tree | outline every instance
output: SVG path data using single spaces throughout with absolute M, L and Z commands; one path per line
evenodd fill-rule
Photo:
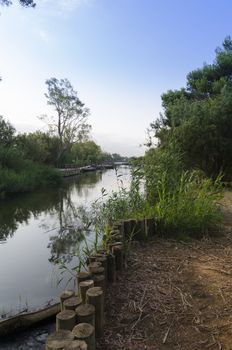
M 57 156 L 57 150 L 59 142 L 58 138 L 54 136 L 49 135 L 48 133 L 45 133 L 38 131 L 32 133 L 26 134 L 21 134 L 17 135 L 16 140 L 17 147 L 22 150 L 26 158 L 37 162 L 44 163 L 52 165 L 56 165 L 54 161 Z
M 60 158 L 64 151 L 68 150 L 77 141 L 85 139 L 89 132 L 90 126 L 87 122 L 89 114 L 89 109 L 85 107 L 84 103 L 81 102 L 68 79 L 61 79 L 51 78 L 46 81 L 48 92 L 44 95 L 46 96 L 48 105 L 52 106 L 56 113 L 56 115 L 52 116 L 45 115 L 39 118 L 46 122 L 49 127 L 50 133 L 59 137 L 59 146 L 57 158 L 57 163 L 59 163 Z
M 22 6 L 27 7 L 34 7 L 36 6 L 36 2 L 35 4 L 34 0 L 19 0 L 19 2 Z M 0 0 L 0 5 L 4 5 L 7 6 L 12 5 L 12 0 Z
M 74 159 L 76 164 L 83 165 L 95 164 L 102 160 L 103 154 L 103 153 L 99 145 L 97 145 L 94 141 L 90 140 L 88 141 L 75 143 L 72 148 L 73 159 Z
M 0 116 L 0 146 L 6 147 L 11 145 L 14 139 L 15 131 L 14 127 L 8 122 L 4 120 L 2 116 Z
M 187 75 L 187 80 L 186 87 L 175 91 L 170 90 L 166 93 L 162 95 L 162 104 L 164 112 L 158 120 L 152 124 L 152 128 L 155 132 L 155 136 L 159 139 L 159 146 L 164 148 L 168 146 L 170 142 L 177 142 L 180 151 L 183 155 L 186 168 L 200 168 L 209 176 L 216 176 L 221 170 L 228 175 L 232 175 L 232 167 L 231 163 L 232 153 L 232 53 L 232 41 L 230 37 L 226 37 L 221 48 L 216 48 L 216 56 L 213 64 L 205 64 L 202 68 L 194 70 Z

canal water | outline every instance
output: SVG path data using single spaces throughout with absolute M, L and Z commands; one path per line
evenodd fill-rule
M 84 244 L 77 231 L 81 224 L 80 206 L 89 208 L 92 202 L 101 197 L 102 187 L 109 193 L 113 190 L 117 190 L 120 182 L 125 187 L 129 187 L 130 177 L 129 167 L 120 167 L 117 171 L 120 178 L 116 176 L 116 170 L 107 170 L 103 172 L 98 172 L 85 173 L 74 178 L 67 179 L 62 187 L 43 190 L 18 196 L 0 201 L 0 320 L 26 310 L 30 311 L 57 301 L 60 293 L 66 286 L 71 276 L 68 272 L 62 275 L 56 260 L 63 258 L 70 269 L 76 263 L 75 258 L 70 259 L 70 253 L 79 246 L 81 250 Z M 90 241 L 94 239 L 94 233 L 89 232 L 86 238 Z M 72 287 L 73 280 L 71 280 L 68 287 Z M 62 281 L 58 283 L 62 276 Z

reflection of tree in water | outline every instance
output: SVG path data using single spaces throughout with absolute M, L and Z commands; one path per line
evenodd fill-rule
M 14 233 L 18 228 L 20 224 L 28 224 L 29 219 L 32 217 L 37 218 L 42 212 L 46 214 L 51 213 L 54 208 L 59 200 L 58 190 L 52 190 L 42 191 L 20 195 L 0 201 L 0 241 L 6 241 L 8 237 L 12 237 Z
M 31 217 L 37 218 L 43 213 L 51 216 L 53 220 L 47 221 L 41 225 L 45 232 L 55 232 L 50 237 L 50 242 L 48 246 L 51 250 L 51 256 L 50 261 L 55 262 L 59 259 L 70 260 L 71 256 L 71 251 L 76 244 L 82 240 L 82 231 L 84 215 L 81 209 L 76 207 L 72 201 L 72 195 L 76 190 L 79 197 L 86 196 L 83 192 L 87 186 L 88 190 L 93 190 L 97 182 L 101 180 L 102 174 L 98 172 L 82 174 L 77 178 L 70 179 L 69 181 L 65 181 L 63 188 L 57 189 L 49 189 L 38 192 L 20 195 L 14 198 L 4 200 L 4 204 L 0 202 L 0 241 L 6 241 L 8 237 L 12 237 L 20 224 L 27 223 Z
M 77 192 L 78 196 L 81 197 L 88 197 L 90 191 L 91 192 L 95 187 L 96 183 L 102 180 L 102 172 L 100 171 L 96 171 L 98 172 L 94 172 L 84 173 L 79 176 L 78 179 L 69 180 L 68 183 L 68 191 L 73 193 L 74 191 Z

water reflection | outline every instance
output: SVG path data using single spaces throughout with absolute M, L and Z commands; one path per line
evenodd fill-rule
M 73 231 L 73 227 L 67 230 L 67 227 L 76 223 L 78 218 L 76 206 L 75 205 L 71 198 L 74 192 L 80 197 L 88 197 L 89 192 L 91 192 L 95 186 L 97 182 L 101 181 L 102 177 L 102 172 L 95 172 L 81 175 L 77 178 L 66 180 L 62 188 L 58 189 L 48 189 L 45 191 L 36 191 L 36 192 L 19 195 L 15 197 L 0 201 L 0 243 L 5 243 L 9 237 L 13 237 L 14 233 L 22 223 L 27 225 L 32 216 L 35 219 L 39 217 L 41 213 L 50 215 L 51 218 L 57 215 L 58 223 L 58 227 L 52 227 L 48 220 L 47 222 L 42 224 L 44 231 L 56 230 L 57 228 L 58 239 L 62 237 L 62 241 L 65 246 L 67 246 L 66 242 L 64 242 L 64 237 L 67 236 L 67 242 L 70 242 L 77 238 Z
M 55 300 L 61 291 L 66 287 L 69 276 L 57 286 L 57 282 L 60 278 L 60 272 L 56 263 L 58 259 L 66 260 L 70 268 L 78 264 L 78 259 L 74 259 L 69 263 L 73 250 L 79 243 L 81 251 L 85 246 L 81 232 L 82 222 L 82 211 L 78 208 L 83 205 L 85 207 L 95 200 L 100 197 L 102 187 L 106 188 L 107 192 L 118 189 L 114 170 L 109 170 L 105 172 L 87 173 L 77 177 L 68 179 L 62 188 L 56 189 L 48 189 L 35 192 L 0 201 L 0 243 L 6 243 L 0 246 L 0 274 L 1 278 L 0 289 L 0 314 L 12 314 L 25 308 L 32 309 L 44 305 L 50 300 Z M 129 178 L 129 168 L 121 170 L 127 180 Z M 94 238 L 90 230 L 87 234 L 90 241 Z

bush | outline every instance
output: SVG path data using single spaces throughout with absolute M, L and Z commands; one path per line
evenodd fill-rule
M 15 193 L 26 192 L 31 191 L 38 188 L 49 186 L 55 186 L 61 183 L 62 179 L 60 174 L 54 169 L 50 167 L 43 165 L 27 160 L 26 159 L 23 163 L 24 166 L 23 169 L 17 170 L 16 169 L 4 168 L 0 169 L 0 196 L 3 197 Z

